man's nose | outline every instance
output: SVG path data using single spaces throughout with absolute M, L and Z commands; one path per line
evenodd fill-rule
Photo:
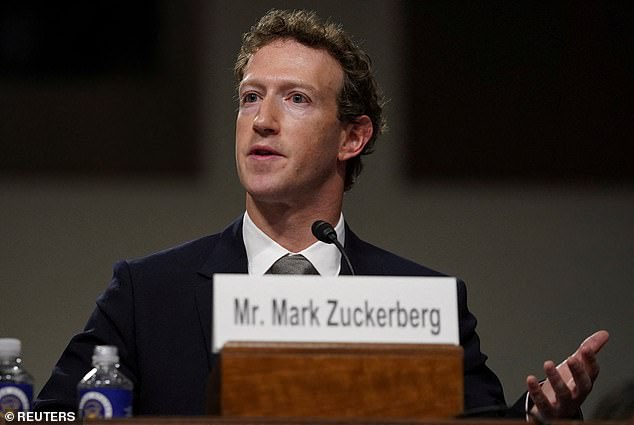
M 268 136 L 276 134 L 279 132 L 279 123 L 278 119 L 279 113 L 279 106 L 277 106 L 274 99 L 265 97 L 261 102 L 258 110 L 253 122 L 253 129 L 259 134 L 263 136 Z

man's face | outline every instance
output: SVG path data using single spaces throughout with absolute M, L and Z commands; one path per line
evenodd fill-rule
M 301 201 L 307 197 L 324 196 L 342 191 L 345 162 L 338 160 L 339 149 L 346 139 L 346 126 L 337 119 L 337 97 L 343 82 L 343 70 L 337 61 L 324 50 L 307 47 L 293 40 L 276 40 L 258 50 L 250 59 L 246 67 L 239 89 L 240 104 L 236 125 L 236 162 L 240 180 L 248 195 L 257 201 L 291 203 Z

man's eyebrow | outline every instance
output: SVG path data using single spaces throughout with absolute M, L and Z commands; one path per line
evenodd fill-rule
M 318 89 L 310 83 L 303 80 L 292 79 L 274 78 L 269 79 L 275 83 L 276 88 L 285 89 L 297 88 L 314 92 Z M 265 80 L 253 78 L 253 79 L 242 80 L 238 86 L 238 90 L 240 90 L 244 87 L 266 88 L 268 84 Z

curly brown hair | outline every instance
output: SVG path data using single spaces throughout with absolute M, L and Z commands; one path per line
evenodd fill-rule
M 343 122 L 353 122 L 362 115 L 367 115 L 372 122 L 373 134 L 361 153 L 347 161 L 344 187 L 346 191 L 350 189 L 363 168 L 361 156 L 372 153 L 376 140 L 386 126 L 382 114 L 384 100 L 373 74 L 371 60 L 367 53 L 343 30 L 341 26 L 330 21 L 322 21 L 315 12 L 304 10 L 281 10 L 271 9 L 242 37 L 242 44 L 234 68 L 234 74 L 237 84 L 242 80 L 245 68 L 251 56 L 260 48 L 278 39 L 292 39 L 306 46 L 327 51 L 342 66 L 344 74 L 343 85 L 338 97 L 338 119 Z

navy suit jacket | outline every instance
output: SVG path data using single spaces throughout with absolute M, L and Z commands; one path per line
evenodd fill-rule
M 141 259 L 120 262 L 115 265 L 113 277 L 107 289 L 97 300 L 95 309 L 82 332 L 72 338 L 34 404 L 35 410 L 77 411 L 77 384 L 91 368 L 91 357 L 95 345 L 116 345 L 119 349 L 121 371 L 134 382 L 134 413 L 154 415 L 200 415 L 205 413 L 209 372 L 217 360 L 211 351 L 212 293 L 212 277 L 214 273 L 247 273 L 247 258 L 242 236 L 242 217 L 221 232 Z M 458 281 L 458 305 L 460 325 L 460 342 L 464 349 L 465 395 L 465 410 L 504 404 L 504 396 L 498 377 L 484 364 L 487 358 L 480 350 L 479 338 L 475 332 L 476 318 L 468 311 L 465 283 Z M 347 227 L 345 249 L 358 275 L 442 276 L 441 274 L 362 241 Z M 341 274 L 351 274 L 346 265 L 342 262 Z

